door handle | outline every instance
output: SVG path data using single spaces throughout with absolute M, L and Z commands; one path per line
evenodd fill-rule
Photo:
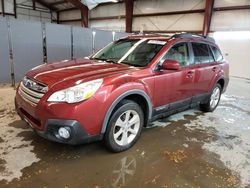
M 191 70 L 186 73 L 188 74 L 193 74 L 194 72 L 195 71 Z
M 186 78 L 192 78 L 194 73 L 194 72 L 195 71 L 191 70 L 187 72 Z
M 217 67 L 213 67 L 212 70 L 214 73 L 217 69 Z

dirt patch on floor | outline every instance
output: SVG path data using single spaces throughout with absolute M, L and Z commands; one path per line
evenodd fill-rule
M 31 146 L 31 141 L 24 140 L 24 137 L 18 135 L 26 131 L 32 131 L 26 128 L 26 124 L 22 121 L 20 119 L 17 115 L 14 109 L 14 99 L 15 89 L 6 86 L 0 87 L 0 96 L 1 94 L 0 100 L 1 104 L 0 109 L 0 125 L 1 129 L 0 134 L 0 161 L 1 159 L 0 168 L 0 181 L 3 180 L 9 182 L 16 178 L 20 178 L 22 175 L 22 171 L 24 168 L 29 166 L 35 162 L 40 161 L 33 152 L 34 146 Z M 17 126 L 21 127 L 23 128 L 18 128 Z
M 203 116 L 199 116 L 196 120 L 184 125 L 192 130 L 197 129 L 206 130 L 212 127 L 217 131 L 217 139 L 213 140 L 209 142 L 205 142 L 203 146 L 204 149 L 217 154 L 222 162 L 230 169 L 235 173 L 235 176 L 240 176 L 240 181 L 241 187 L 247 187 L 250 183 L 250 138 L 250 117 L 248 114 L 250 111 L 250 101 L 248 98 L 244 98 L 235 96 L 228 96 L 226 95 L 222 97 L 220 106 L 212 113 L 208 113 Z M 232 178 L 228 180 L 230 184 L 234 183 L 236 181 Z

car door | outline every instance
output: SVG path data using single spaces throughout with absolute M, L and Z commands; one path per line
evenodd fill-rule
M 190 52 L 190 47 L 188 42 L 178 42 L 172 46 L 160 60 L 159 65 L 161 65 L 165 59 L 170 59 L 175 60 L 179 62 L 182 67 L 178 70 L 165 70 L 161 69 L 155 72 L 155 91 L 154 96 L 155 106 L 159 108 L 159 110 L 164 110 L 171 108 L 179 107 L 187 105 L 191 102 L 192 92 L 194 85 L 194 71 L 189 67 L 190 59 L 191 61 Z
M 196 69 L 194 87 L 195 87 L 193 93 L 196 98 L 205 97 L 209 93 L 213 86 L 214 80 L 219 70 L 219 68 L 218 64 L 214 59 L 210 48 L 207 43 L 192 42 L 192 48 L 194 60 L 193 64 L 198 65 Z

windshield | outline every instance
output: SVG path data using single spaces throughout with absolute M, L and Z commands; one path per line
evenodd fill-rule
M 161 49 L 165 44 L 167 42 L 158 40 L 138 39 L 123 39 L 114 42 L 105 47 L 92 56 L 92 59 L 103 60 L 109 62 L 118 63 L 122 63 L 134 66 L 142 67 L 148 65 L 155 56 Z

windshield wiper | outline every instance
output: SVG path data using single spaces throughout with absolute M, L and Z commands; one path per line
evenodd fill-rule
M 114 60 L 110 59 L 94 58 L 91 58 L 91 59 L 104 61 L 107 62 L 117 64 L 118 62 Z
M 124 64 L 135 67 L 143 67 L 140 65 L 134 64 L 127 62 L 124 61 L 120 62 L 120 63 Z
M 110 62 L 115 64 L 119 63 L 118 62 L 111 59 L 107 59 L 103 61 Z
M 103 62 L 104 59 L 92 57 L 89 59 L 94 60 L 102 60 Z

